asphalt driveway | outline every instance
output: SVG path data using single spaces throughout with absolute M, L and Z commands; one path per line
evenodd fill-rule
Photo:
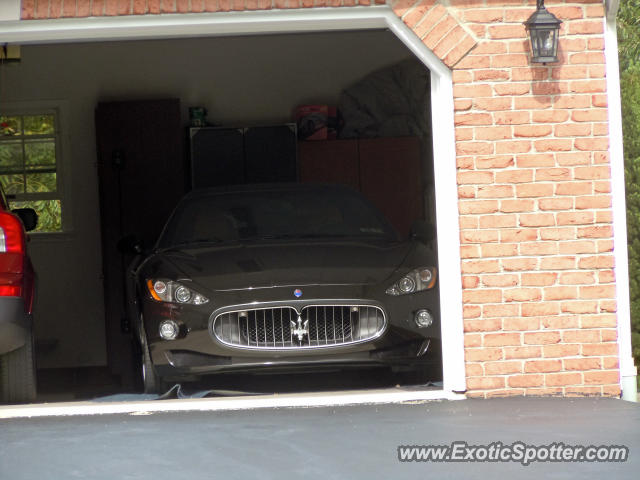
M 60 417 L 0 419 L 0 479 L 215 479 L 271 479 L 308 478 L 337 479 L 394 478 L 487 478 L 498 475 L 503 478 L 534 479 L 594 478 L 637 479 L 640 471 L 640 405 L 612 399 L 509 398 L 486 400 L 437 401 L 397 404 L 307 408 L 266 408 L 240 411 L 145 413 Z M 495 442 L 510 445 L 518 441 L 537 446 L 561 442 L 565 445 L 616 445 L 629 447 L 629 459 L 625 462 L 558 463 L 538 462 L 525 466 L 518 462 L 497 463 L 493 462 L 399 462 L 398 445 L 446 445 L 461 440 L 473 446 Z

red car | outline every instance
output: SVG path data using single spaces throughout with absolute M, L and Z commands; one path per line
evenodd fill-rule
M 34 229 L 37 223 L 37 213 L 31 208 L 9 210 L 5 195 L 0 188 L 0 402 L 5 403 L 25 403 L 35 400 L 36 392 L 36 381 L 33 340 L 32 313 L 35 277 L 32 264 L 26 250 L 27 238 L 25 231 Z

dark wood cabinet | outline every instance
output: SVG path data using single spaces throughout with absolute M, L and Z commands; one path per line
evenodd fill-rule
M 189 128 L 191 164 L 191 183 L 193 188 L 200 188 L 238 184 L 297 181 L 297 147 L 295 123 L 282 125 L 239 128 L 197 127 Z
M 300 181 L 346 184 L 363 193 L 389 220 L 403 236 L 407 236 L 414 220 L 425 218 L 424 188 L 420 140 L 416 137 L 395 137 L 387 138 L 334 140 L 299 142 L 299 161 Z
M 127 318 L 124 288 L 125 271 L 133 256 L 119 252 L 116 244 L 125 235 L 134 234 L 148 247 L 155 243 L 167 218 L 185 191 L 185 162 L 183 156 L 179 99 L 99 103 L 95 113 L 102 240 L 106 333 L 109 365 L 113 373 L 121 376 L 124 385 L 132 386 L 136 373 L 133 364 L 131 323 L 134 319 Z

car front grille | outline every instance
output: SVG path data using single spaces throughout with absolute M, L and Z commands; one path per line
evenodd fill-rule
M 213 323 L 213 333 L 218 340 L 225 344 L 238 347 L 264 349 L 298 349 L 324 347 L 363 342 L 379 336 L 384 329 L 386 322 L 383 310 L 377 306 L 363 305 L 314 305 L 304 307 L 300 311 L 288 306 L 281 307 L 238 310 L 222 313 L 216 316 Z

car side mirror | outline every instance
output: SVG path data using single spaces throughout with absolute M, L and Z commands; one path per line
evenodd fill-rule
M 122 254 L 128 254 L 139 255 L 143 253 L 143 242 L 134 235 L 128 235 L 121 238 L 117 243 L 117 247 L 118 251 Z
M 425 221 L 421 220 L 416 220 L 413 224 L 410 231 L 412 238 L 419 240 L 426 243 L 430 242 L 434 240 L 436 236 L 435 227 L 431 224 Z
M 21 208 L 17 209 L 13 209 L 12 212 L 20 218 L 23 224 L 26 231 L 31 231 L 35 229 L 37 225 L 38 221 L 38 215 L 33 208 Z

